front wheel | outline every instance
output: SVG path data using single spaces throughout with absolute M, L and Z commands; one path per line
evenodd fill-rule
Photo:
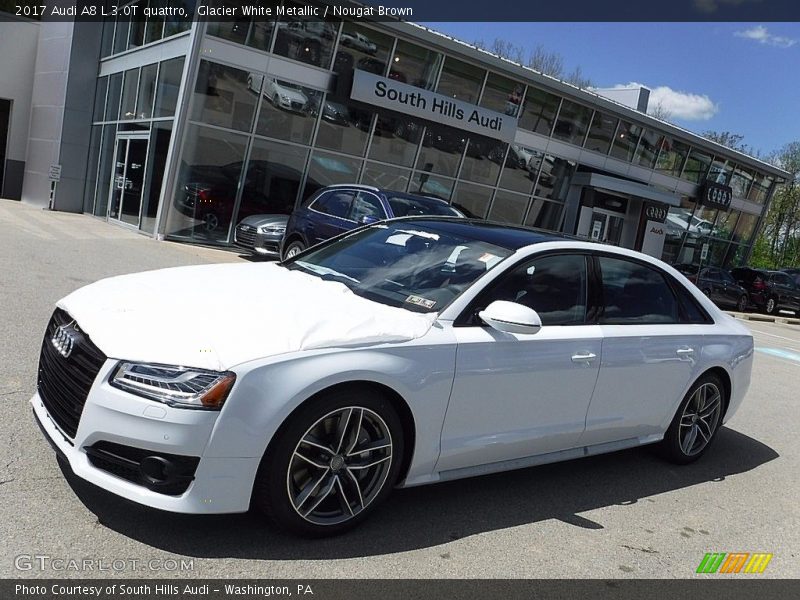
M 301 252 L 306 248 L 303 243 L 299 241 L 292 241 L 287 247 L 284 253 L 284 260 L 292 258 Z
M 354 527 L 371 513 L 388 495 L 398 478 L 404 449 L 401 423 L 390 402 L 378 392 L 364 388 L 344 388 L 320 395 L 294 414 L 276 436 L 262 460 L 254 487 L 253 502 L 278 527 L 304 536 L 317 537 L 340 534 Z
M 696 460 L 702 456 L 715 438 L 722 422 L 724 403 L 724 387 L 719 377 L 713 374 L 708 374 L 701 377 L 688 391 L 677 412 L 660 445 L 660 449 L 665 458 L 679 464 L 687 464 Z
M 776 311 L 777 305 L 776 301 L 774 297 L 770 297 L 767 301 L 765 308 L 765 312 L 769 315 L 773 315 Z

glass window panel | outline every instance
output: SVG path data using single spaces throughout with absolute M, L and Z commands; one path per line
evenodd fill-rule
M 466 142 L 466 137 L 464 132 L 453 128 L 441 125 L 429 125 L 426 129 L 417 161 L 417 169 L 430 172 L 453 177 L 457 174 L 458 169 Z
M 432 176 L 428 173 L 420 173 L 418 172 L 414 174 L 408 191 L 412 193 L 439 198 L 443 200 L 449 201 L 452 194 L 454 184 L 454 180 L 441 177 Z
M 362 175 L 361 183 L 374 186 L 384 189 L 405 192 L 407 189 L 411 174 L 410 170 L 375 163 L 367 162 Z
M 555 126 L 553 133 L 554 138 L 579 146 L 583 144 L 592 114 L 592 110 L 587 107 L 565 100 L 564 99 Z
M 486 74 L 485 70 L 470 64 L 447 57 L 444 63 L 437 90 L 438 93 L 476 105 Z
M 206 32 L 208 35 L 221 38 L 230 41 L 244 45 L 247 39 L 252 17 L 242 16 L 239 13 L 234 19 L 223 21 L 209 21 Z M 227 2 L 215 2 L 214 4 L 221 5 L 225 5 Z
M 248 77 L 250 91 L 261 89 L 262 97 L 256 132 L 261 135 L 306 144 L 310 143 L 312 134 L 323 96 L 322 92 L 270 76 L 251 73 Z
M 315 150 L 309 162 L 308 175 L 303 195 L 304 200 L 319 189 L 326 186 L 341 183 L 352 183 L 358 181 L 362 160 L 337 155 Z
M 734 241 L 746 244 L 750 242 L 754 231 L 758 223 L 759 216 L 757 215 L 746 213 L 742 213 L 739 218 L 736 224 L 733 235 Z
M 646 168 L 652 169 L 655 165 L 656 160 L 658 155 L 659 147 L 663 138 L 658 132 L 650 129 L 645 129 L 640 139 L 635 158 L 634 163 Z
M 727 160 L 719 158 L 716 158 L 712 163 L 709 171 L 708 178 L 710 180 L 720 184 L 727 185 L 733 170 L 733 166 L 731 162 Z
M 257 96 L 253 94 L 248 84 L 248 73 L 242 70 L 206 61 L 201 61 L 194 92 L 192 119 L 205 123 L 245 131 L 250 131 L 256 106 Z
M 371 125 L 373 112 L 364 109 L 361 105 L 357 106 L 353 103 L 342 102 L 340 98 L 332 94 L 328 94 L 325 98 L 321 100 L 322 108 L 314 107 L 310 113 L 315 116 L 321 110 L 321 119 L 316 141 L 317 146 L 350 154 L 362 156 L 365 151 Z
M 115 17 L 105 17 L 103 21 L 103 26 L 100 58 L 108 56 L 113 52 L 114 31 L 116 23 Z
M 748 196 L 748 199 L 759 204 L 763 204 L 766 199 L 774 180 L 772 177 L 760 174 L 755 177 Z
M 122 16 L 118 16 L 116 24 L 113 51 L 114 54 L 122 52 L 127 49 L 127 42 L 130 24 L 129 20 Z
M 96 189 L 98 163 L 100 150 L 103 126 L 97 125 L 91 127 L 89 150 L 85 175 L 85 179 L 83 209 L 84 212 L 93 212 L 95 199 Z
M 442 56 L 438 53 L 402 40 L 398 40 L 395 52 L 391 62 L 389 77 L 403 83 L 429 90 L 433 89 L 441 62 Z
M 599 111 L 595 111 L 585 146 L 586 148 L 603 154 L 607 154 L 610 148 L 616 129 L 618 121 L 617 118 L 603 113 Z
M 109 77 L 109 82 L 106 102 L 103 121 L 116 121 L 119 117 L 119 111 L 121 92 L 123 73 L 115 73 Z
M 332 20 L 322 20 L 318 18 L 294 17 L 286 17 L 277 24 L 277 32 L 273 52 L 278 55 L 323 68 L 330 67 L 334 43 L 338 31 L 339 23 Z M 297 3 L 288 1 L 283 4 L 288 8 L 300 10 L 304 7 Z
M 492 185 L 496 184 L 506 154 L 507 144 L 491 138 L 470 134 L 463 163 L 459 177 L 470 181 Z
M 420 121 L 402 116 L 396 113 L 386 113 L 380 112 L 376 121 L 375 129 L 369 152 L 369 157 L 376 160 L 403 166 L 413 166 L 422 135 L 423 127 Z
M 145 44 L 151 43 L 162 39 L 165 20 L 163 16 L 151 15 L 147 20 L 144 41 Z M 167 7 L 166 0 L 148 0 L 147 4 L 150 9 L 161 9 Z
M 543 200 L 538 198 L 534 198 L 525 220 L 525 225 L 552 231 L 559 231 L 561 223 L 562 209 L 563 205 Z
M 156 87 L 156 80 L 158 67 L 157 63 L 143 67 L 142 66 L 140 78 L 136 112 L 136 118 L 141 119 L 150 119 L 153 115 L 153 106 Z
M 488 211 L 493 192 L 493 188 L 479 186 L 458 181 L 452 199 L 452 205 L 470 218 L 485 218 Z
M 511 144 L 500 179 L 500 187 L 524 193 L 531 193 L 543 160 L 544 154 L 536 150 L 523 147 L 517 144 Z
M 108 125 L 103 127 L 103 132 L 100 150 L 98 172 L 97 189 L 94 207 L 94 215 L 105 217 L 107 213 L 112 170 L 114 169 L 113 155 L 116 132 L 116 125 Z
M 186 17 L 183 17 L 178 14 L 167 16 L 165 21 L 164 38 L 182 33 L 190 29 L 195 8 L 196 0 L 168 0 L 168 5 L 176 9 L 184 8 Z
M 670 264 L 680 264 L 679 251 L 688 232 L 689 224 L 691 220 L 694 207 L 694 203 L 687 197 L 682 197 L 681 205 L 677 207 L 673 206 L 670 207 L 664 223 L 665 237 L 664 248 L 662 254 L 662 260 Z
M 692 182 L 699 183 L 704 180 L 711 164 L 711 157 L 709 154 L 697 149 L 692 148 L 687 159 L 681 178 Z
M 489 220 L 512 224 L 522 224 L 522 223 L 529 200 L 529 196 L 498 190 L 495 195 L 488 218 Z
M 188 124 L 181 160 L 181 166 L 175 191 L 174 201 L 169 204 L 166 233 L 173 236 L 186 237 L 201 241 L 227 242 L 228 232 L 241 175 L 247 140 L 247 136 L 235 133 Z
M 260 139 L 254 139 L 244 181 L 241 204 L 235 222 L 239 221 L 246 217 L 257 214 L 290 214 L 294 208 L 299 191 L 302 176 L 308 156 L 308 149 Z
M 180 88 L 181 79 L 183 71 L 184 57 L 178 57 L 161 63 L 158 75 L 157 93 L 155 103 L 154 117 L 168 117 L 174 115 Z
M 654 269 L 629 260 L 602 256 L 598 258 L 602 276 L 603 293 L 606 307 L 601 318 L 601 324 L 664 324 L 677 323 L 679 316 L 678 306 L 674 296 L 663 276 Z
M 334 70 L 341 72 L 336 63 L 341 61 L 346 62 L 350 69 L 356 68 L 380 75 L 385 74 L 393 42 L 391 37 L 379 32 L 357 24 L 353 22 L 345 22 L 340 37 Z
M 668 136 L 661 137 L 660 150 L 655 167 L 656 170 L 666 175 L 674 177 L 679 177 L 685 160 L 689 152 L 689 148 L 686 144 Z
M 150 175 L 144 195 L 141 217 L 141 230 L 150 233 L 154 233 L 156 219 L 167 155 L 170 143 L 173 125 L 172 121 L 161 121 L 152 123 L 150 142 L 148 152 L 148 167 L 147 171 Z
M 547 136 L 551 133 L 560 101 L 558 97 L 536 88 L 528 87 L 524 102 L 522 114 L 519 123 L 519 127 L 531 131 Z
M 136 16 L 132 17 L 128 44 L 128 48 L 132 48 L 140 46 L 144 43 L 144 37 L 146 25 L 146 19 L 144 15 L 144 9 L 147 2 L 136 3 L 137 12 Z
M 252 21 L 249 26 L 248 34 L 245 43 L 249 46 L 256 49 L 269 52 L 272 41 L 272 36 L 277 22 L 273 19 L 267 20 L 263 17 L 253 17 Z M 276 4 L 270 3 L 262 2 L 262 4 Z
M 387 218 L 387 214 L 380 200 L 375 194 L 365 191 L 359 191 L 356 195 L 351 205 L 349 214 L 347 216 L 348 219 L 357 223 L 362 223 L 373 222 L 376 220 L 382 220 Z
M 565 201 L 572 175 L 575 171 L 576 163 L 561 158 L 557 158 L 546 154 L 542 162 L 541 170 L 536 187 L 535 195 L 544 198 L 560 201 Z
M 481 106 L 516 118 L 519 114 L 525 86 L 522 84 L 494 73 L 489 73 L 480 103 Z
M 137 88 L 139 77 L 139 68 L 127 70 L 124 74 L 122 90 L 122 98 L 120 112 L 120 120 L 127 120 L 136 118 L 136 114 L 135 110 L 136 106 Z
M 620 120 L 611 150 L 611 156 L 623 161 L 630 162 L 632 161 L 642 130 L 641 126 L 626 121 Z
M 722 268 L 729 269 L 743 265 L 745 262 L 748 246 L 731 243 L 729 246 L 722 264 Z
M 754 171 L 744 167 L 738 166 L 733 173 L 730 184 L 733 190 L 733 194 L 735 197 L 746 198 L 754 179 Z
M 724 211 L 720 210 L 713 231 L 713 235 L 718 238 L 725 239 L 731 239 L 740 212 L 735 210 Z
M 93 112 L 93 121 L 102 121 L 104 118 L 104 111 L 106 98 L 106 94 L 108 86 L 108 77 L 106 76 L 98 78 L 97 82 Z

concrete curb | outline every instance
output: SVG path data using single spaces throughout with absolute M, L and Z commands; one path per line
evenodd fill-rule
M 760 322 L 767 322 L 785 324 L 800 325 L 800 318 L 787 317 L 783 316 L 774 316 L 749 313 L 744 313 L 729 311 L 724 311 L 728 314 L 739 319 Z

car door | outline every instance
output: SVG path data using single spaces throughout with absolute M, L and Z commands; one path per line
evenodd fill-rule
M 599 376 L 587 415 L 586 431 L 581 441 L 587 445 L 636 438 L 661 435 L 694 374 L 695 365 L 702 352 L 702 333 L 711 333 L 701 325 L 682 323 L 680 305 L 663 273 L 651 265 L 627 257 L 599 255 L 596 263 L 601 282 L 603 304 L 598 321 L 603 335 L 603 348 Z
M 800 300 L 798 297 L 798 292 L 790 276 L 783 273 L 773 273 L 772 280 L 774 286 L 774 290 L 778 299 L 778 308 L 791 310 L 793 311 L 798 309 L 798 303 Z
M 528 259 L 499 278 L 496 283 L 479 295 L 453 327 L 457 343 L 455 378 L 442 433 L 441 455 L 436 470 L 444 471 L 516 459 L 575 447 L 584 429 L 586 412 L 596 381 L 601 354 L 601 334 L 599 326 L 587 324 L 588 284 L 587 254 L 557 254 Z M 544 326 L 533 335 L 502 333 L 482 323 L 475 315 L 494 300 L 510 300 L 539 311 Z
M 723 287 L 722 291 L 723 301 L 727 306 L 737 306 L 740 297 L 742 293 L 742 291 L 739 286 L 730 274 L 725 271 L 720 269 L 719 272 L 719 276 Z
M 334 189 L 320 196 L 309 208 L 313 213 L 310 218 L 308 235 L 310 243 L 314 244 L 328 239 L 355 227 L 355 223 L 348 218 L 355 194 L 355 190 L 339 189 Z

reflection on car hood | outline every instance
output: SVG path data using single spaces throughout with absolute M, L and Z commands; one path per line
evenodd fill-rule
M 282 214 L 258 214 L 249 216 L 241 220 L 239 224 L 245 224 L 257 227 L 264 225 L 281 225 L 285 226 L 288 222 L 289 216 Z
M 108 278 L 79 289 L 59 301 L 57 305 L 68 312 L 106 355 L 113 358 L 223 370 L 247 361 L 301 350 L 409 340 L 421 337 L 429 330 L 436 315 L 416 313 L 376 303 L 358 296 L 342 284 L 271 264 L 221 264 L 173 268 Z

